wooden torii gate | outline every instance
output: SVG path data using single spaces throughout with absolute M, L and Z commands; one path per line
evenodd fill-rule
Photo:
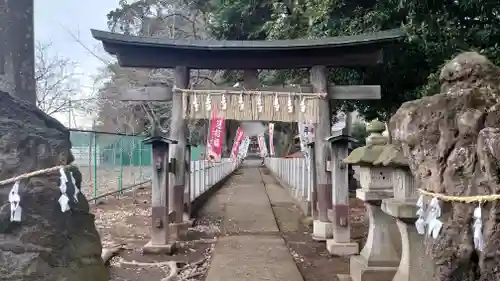
M 146 95 L 136 96 L 125 93 L 122 99 L 141 101 L 173 101 L 170 138 L 178 142 L 171 145 L 171 157 L 175 159 L 175 182 L 171 184 L 168 192 L 165 185 L 152 190 L 153 225 L 151 242 L 147 245 L 154 250 L 171 249 L 172 241 L 168 241 L 169 227 L 160 227 L 169 223 L 163 221 L 168 215 L 169 206 L 175 213 L 175 223 L 182 223 L 182 212 L 185 177 L 185 165 L 187 118 L 210 118 L 210 112 L 200 105 L 201 110 L 192 110 L 189 100 L 193 101 L 195 96 L 200 99 L 210 97 L 216 108 L 223 99 L 228 103 L 225 118 L 239 120 L 262 120 L 287 122 L 303 120 L 309 120 L 315 122 L 315 132 L 316 144 L 314 149 L 316 176 L 314 189 L 317 195 L 318 214 L 314 214 L 315 223 L 314 236 L 331 237 L 332 226 L 327 214 L 328 208 L 336 209 L 336 202 L 349 202 L 344 198 L 332 203 L 333 198 L 328 198 L 332 187 L 331 178 L 326 168 L 328 145 L 325 140 L 330 134 L 331 121 L 329 100 L 362 99 L 380 99 L 380 86 L 338 86 L 328 85 L 328 67 L 346 67 L 373 66 L 382 62 L 383 48 L 401 39 L 404 35 L 401 30 L 395 29 L 368 34 L 308 40 L 243 41 L 183 40 L 132 36 L 92 30 L 93 37 L 102 42 L 107 52 L 117 56 L 119 64 L 124 67 L 159 68 L 168 68 L 174 70 L 174 86 L 171 88 L 163 86 L 151 86 Z M 206 87 L 200 86 L 190 87 L 190 69 L 231 70 L 244 70 L 243 87 Z M 259 84 L 257 77 L 257 69 L 297 69 L 306 67 L 310 72 L 310 85 L 298 85 L 285 87 L 264 87 Z M 307 100 L 306 110 L 301 110 L 301 114 L 292 114 L 287 111 L 287 105 L 291 102 L 295 108 L 304 107 L 303 100 Z M 251 109 L 248 105 L 257 99 L 266 106 L 259 110 Z M 238 110 L 242 98 L 247 105 L 247 110 Z M 275 101 L 281 104 L 281 110 L 272 110 Z M 346 228 L 345 223 L 337 224 L 332 227 Z M 159 198 L 162 194 L 171 198 L 171 207 L 167 198 Z

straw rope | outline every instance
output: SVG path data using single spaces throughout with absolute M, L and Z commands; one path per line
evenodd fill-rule
M 4 180 L 0 181 L 0 186 L 4 186 L 5 185 L 14 183 L 21 180 L 27 179 L 33 177 L 58 171 L 62 168 L 66 168 L 74 166 L 71 164 L 67 165 L 61 165 L 35 171 L 27 173 L 14 177 Z
M 242 94 L 249 95 L 270 95 L 287 96 L 291 95 L 292 96 L 314 97 L 321 98 L 325 98 L 328 94 L 325 92 L 314 93 L 302 92 L 289 92 L 271 91 L 247 90 L 243 90 L 245 89 L 239 90 L 235 89 L 235 90 L 199 89 L 184 89 L 173 87 L 173 92 L 189 93 L 196 94 L 200 94 L 223 95 L 223 94 L 230 95 L 238 95 Z
M 441 200 L 444 201 L 452 202 L 473 203 L 480 203 L 489 202 L 493 201 L 500 200 L 500 194 L 487 195 L 469 196 L 454 196 L 446 195 L 441 193 L 437 193 L 426 191 L 422 189 L 419 189 L 419 192 L 424 195 L 430 196 Z

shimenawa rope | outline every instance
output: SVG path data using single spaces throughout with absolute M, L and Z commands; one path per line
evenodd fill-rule
M 14 177 L 4 180 L 0 181 L 0 187 L 5 185 L 14 183 L 21 180 L 27 179 L 33 177 L 58 171 L 62 168 L 66 168 L 74 166 L 70 164 L 71 165 L 61 165 L 35 171 L 27 173 Z

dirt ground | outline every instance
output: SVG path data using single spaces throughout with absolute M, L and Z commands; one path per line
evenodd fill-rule
M 326 249 L 325 242 L 320 242 L 312 240 L 312 228 L 309 224 L 305 222 L 299 208 L 295 206 L 272 206 L 279 226 L 281 230 L 286 229 L 285 224 L 294 219 L 301 218 L 303 222 L 302 227 L 299 231 L 291 232 L 281 232 L 290 250 L 305 281 L 322 281 L 327 280 L 332 281 L 337 280 L 337 274 L 349 274 L 349 258 L 343 257 L 331 256 Z M 362 202 L 356 199 L 350 199 L 350 217 L 352 225 L 351 234 L 354 241 L 359 242 L 361 247 L 365 244 L 368 227 L 365 218 L 365 209 Z
M 119 198 L 115 197 L 108 197 L 102 204 L 91 206 L 96 218 L 96 225 L 103 243 L 103 247 L 108 248 L 123 244 L 124 250 L 110 261 L 111 281 L 158 281 L 167 276 L 170 268 L 164 264 L 168 261 L 177 261 L 187 264 L 198 263 L 180 272 L 180 280 L 199 280 L 204 276 L 196 274 L 204 271 L 209 262 L 209 258 L 219 230 L 216 219 L 206 219 L 202 216 L 196 221 L 194 226 L 188 230 L 188 234 L 179 245 L 178 250 L 173 256 L 142 255 L 142 247 L 149 241 L 150 209 L 150 200 L 151 196 L 149 187 L 127 193 Z M 188 275 L 196 275 L 192 278 Z
M 211 255 L 219 233 L 223 210 L 217 203 L 209 201 L 199 213 L 194 225 L 180 244 L 179 250 L 173 256 L 155 256 L 143 255 L 141 250 L 143 245 L 147 243 L 149 235 L 150 215 L 150 188 L 145 188 L 126 193 L 120 197 L 108 197 L 102 204 L 91 206 L 96 218 L 96 225 L 103 241 L 103 246 L 107 248 L 123 244 L 125 249 L 110 261 L 111 281 L 153 281 L 160 280 L 168 275 L 168 267 L 160 263 L 173 260 L 194 265 L 181 272 L 178 280 L 187 281 L 204 280 L 204 274 L 209 265 Z M 303 226 L 299 231 L 289 232 L 283 231 L 282 234 L 294 258 L 305 281 L 337 280 L 337 274 L 342 273 L 347 275 L 349 268 L 348 258 L 334 257 L 330 256 L 326 250 L 324 242 L 316 242 L 311 239 L 311 229 L 297 206 L 279 206 L 272 207 L 281 230 L 286 228 L 285 223 L 295 220 L 301 220 Z M 362 202 L 356 199 L 351 199 L 352 237 L 363 245 L 367 232 L 367 225 L 365 217 L 365 212 Z M 156 262 L 158 265 L 149 265 Z

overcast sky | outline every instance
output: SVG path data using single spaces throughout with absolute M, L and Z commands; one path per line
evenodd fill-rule
M 78 67 L 78 72 L 83 74 L 81 80 L 83 93 L 88 95 L 89 89 L 92 85 L 92 77 L 96 74 L 98 69 L 103 66 L 103 63 L 92 55 L 76 41 L 72 38 L 71 33 L 77 36 L 83 44 L 105 58 L 106 55 L 101 46 L 96 40 L 91 37 L 90 28 L 96 29 L 107 30 L 107 13 L 112 10 L 118 7 L 118 0 L 87 0 L 83 1 L 71 0 L 35 0 L 35 39 L 40 42 L 47 43 L 51 42 L 52 44 L 49 50 L 52 54 L 71 59 L 77 63 Z

